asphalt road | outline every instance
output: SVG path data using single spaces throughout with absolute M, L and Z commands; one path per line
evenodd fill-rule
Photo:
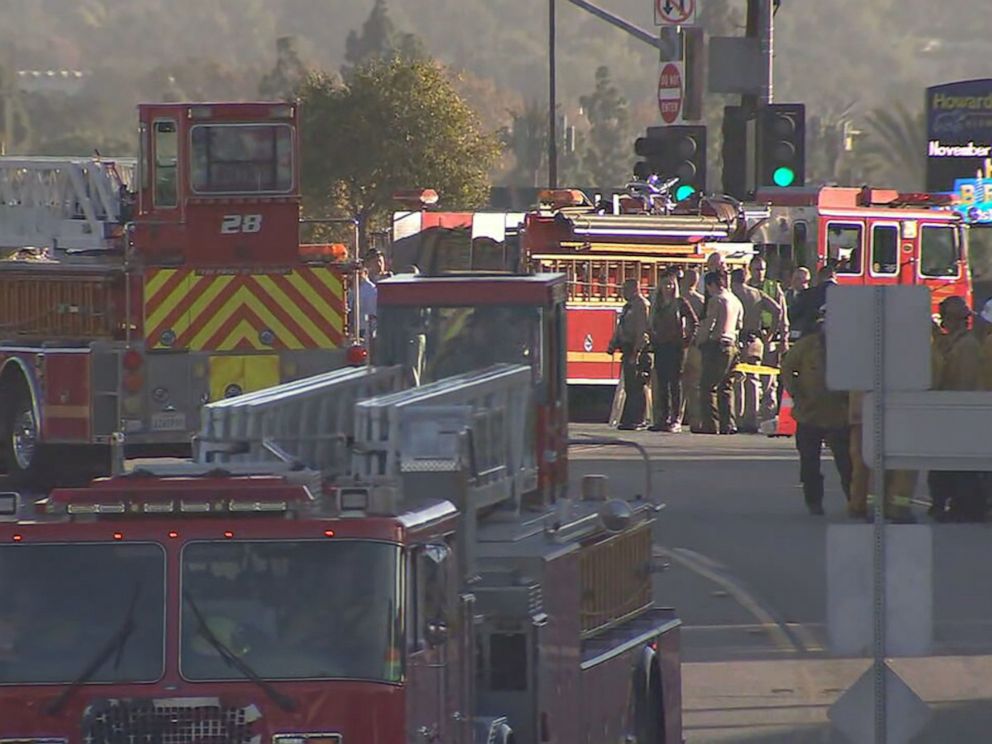
M 731 436 L 618 432 L 599 425 L 572 424 L 571 436 L 620 436 L 646 446 L 651 457 L 653 488 L 666 504 L 657 521 L 655 556 L 669 567 L 655 575 L 658 602 L 676 607 L 683 621 L 683 689 L 687 742 L 761 742 L 789 744 L 850 741 L 832 728 L 827 715 L 831 705 L 871 664 L 865 658 L 839 658 L 831 654 L 827 624 L 827 525 L 851 524 L 829 454 L 824 457 L 827 517 L 810 517 L 803 504 L 793 440 L 744 435 Z M 930 719 L 913 743 L 992 742 L 992 598 L 987 577 L 992 566 L 992 527 L 984 525 L 933 525 L 933 643 L 926 658 L 896 659 L 891 665 L 928 706 Z M 635 450 L 578 446 L 572 450 L 572 476 L 577 482 L 584 473 L 606 473 L 615 495 L 644 490 L 644 471 Z M 916 512 L 925 525 L 925 490 L 920 485 Z M 904 706 L 892 703 L 902 721 Z

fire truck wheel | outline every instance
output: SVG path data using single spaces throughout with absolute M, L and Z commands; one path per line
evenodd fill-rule
M 109 473 L 109 457 L 103 457 L 91 447 L 61 447 L 38 443 L 39 425 L 29 391 L 23 382 L 5 388 L 0 393 L 0 459 L 11 486 L 43 490 L 60 485 L 67 486 L 84 485 L 92 475 Z
M 666 744 L 664 709 L 660 668 L 654 652 L 646 649 L 640 663 L 635 670 L 633 683 L 635 743 L 640 744 Z

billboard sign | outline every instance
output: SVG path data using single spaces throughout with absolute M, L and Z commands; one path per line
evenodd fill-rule
M 926 189 L 930 192 L 956 192 L 955 182 L 960 179 L 984 178 L 992 163 L 992 78 L 949 83 L 928 88 L 926 92 L 927 148 Z
M 953 192 L 953 209 L 960 213 L 965 221 L 973 224 L 992 223 L 992 177 L 985 177 L 979 176 L 978 178 L 960 179 L 955 180 Z

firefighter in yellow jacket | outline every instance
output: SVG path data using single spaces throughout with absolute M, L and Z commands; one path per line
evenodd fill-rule
M 824 442 L 830 447 L 845 496 L 849 503 L 852 472 L 850 433 L 848 418 L 848 393 L 827 390 L 825 375 L 826 369 L 826 342 L 823 330 L 822 312 L 813 328 L 790 348 L 783 358 L 780 380 L 793 400 L 793 416 L 797 423 L 795 440 L 800 459 L 800 474 L 806 506 L 812 515 L 823 515 L 824 489 L 821 468 L 821 453 Z

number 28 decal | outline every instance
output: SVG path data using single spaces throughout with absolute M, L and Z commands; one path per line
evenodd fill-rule
M 221 234 L 256 233 L 260 232 L 262 224 L 262 214 L 232 214 L 222 216 Z

